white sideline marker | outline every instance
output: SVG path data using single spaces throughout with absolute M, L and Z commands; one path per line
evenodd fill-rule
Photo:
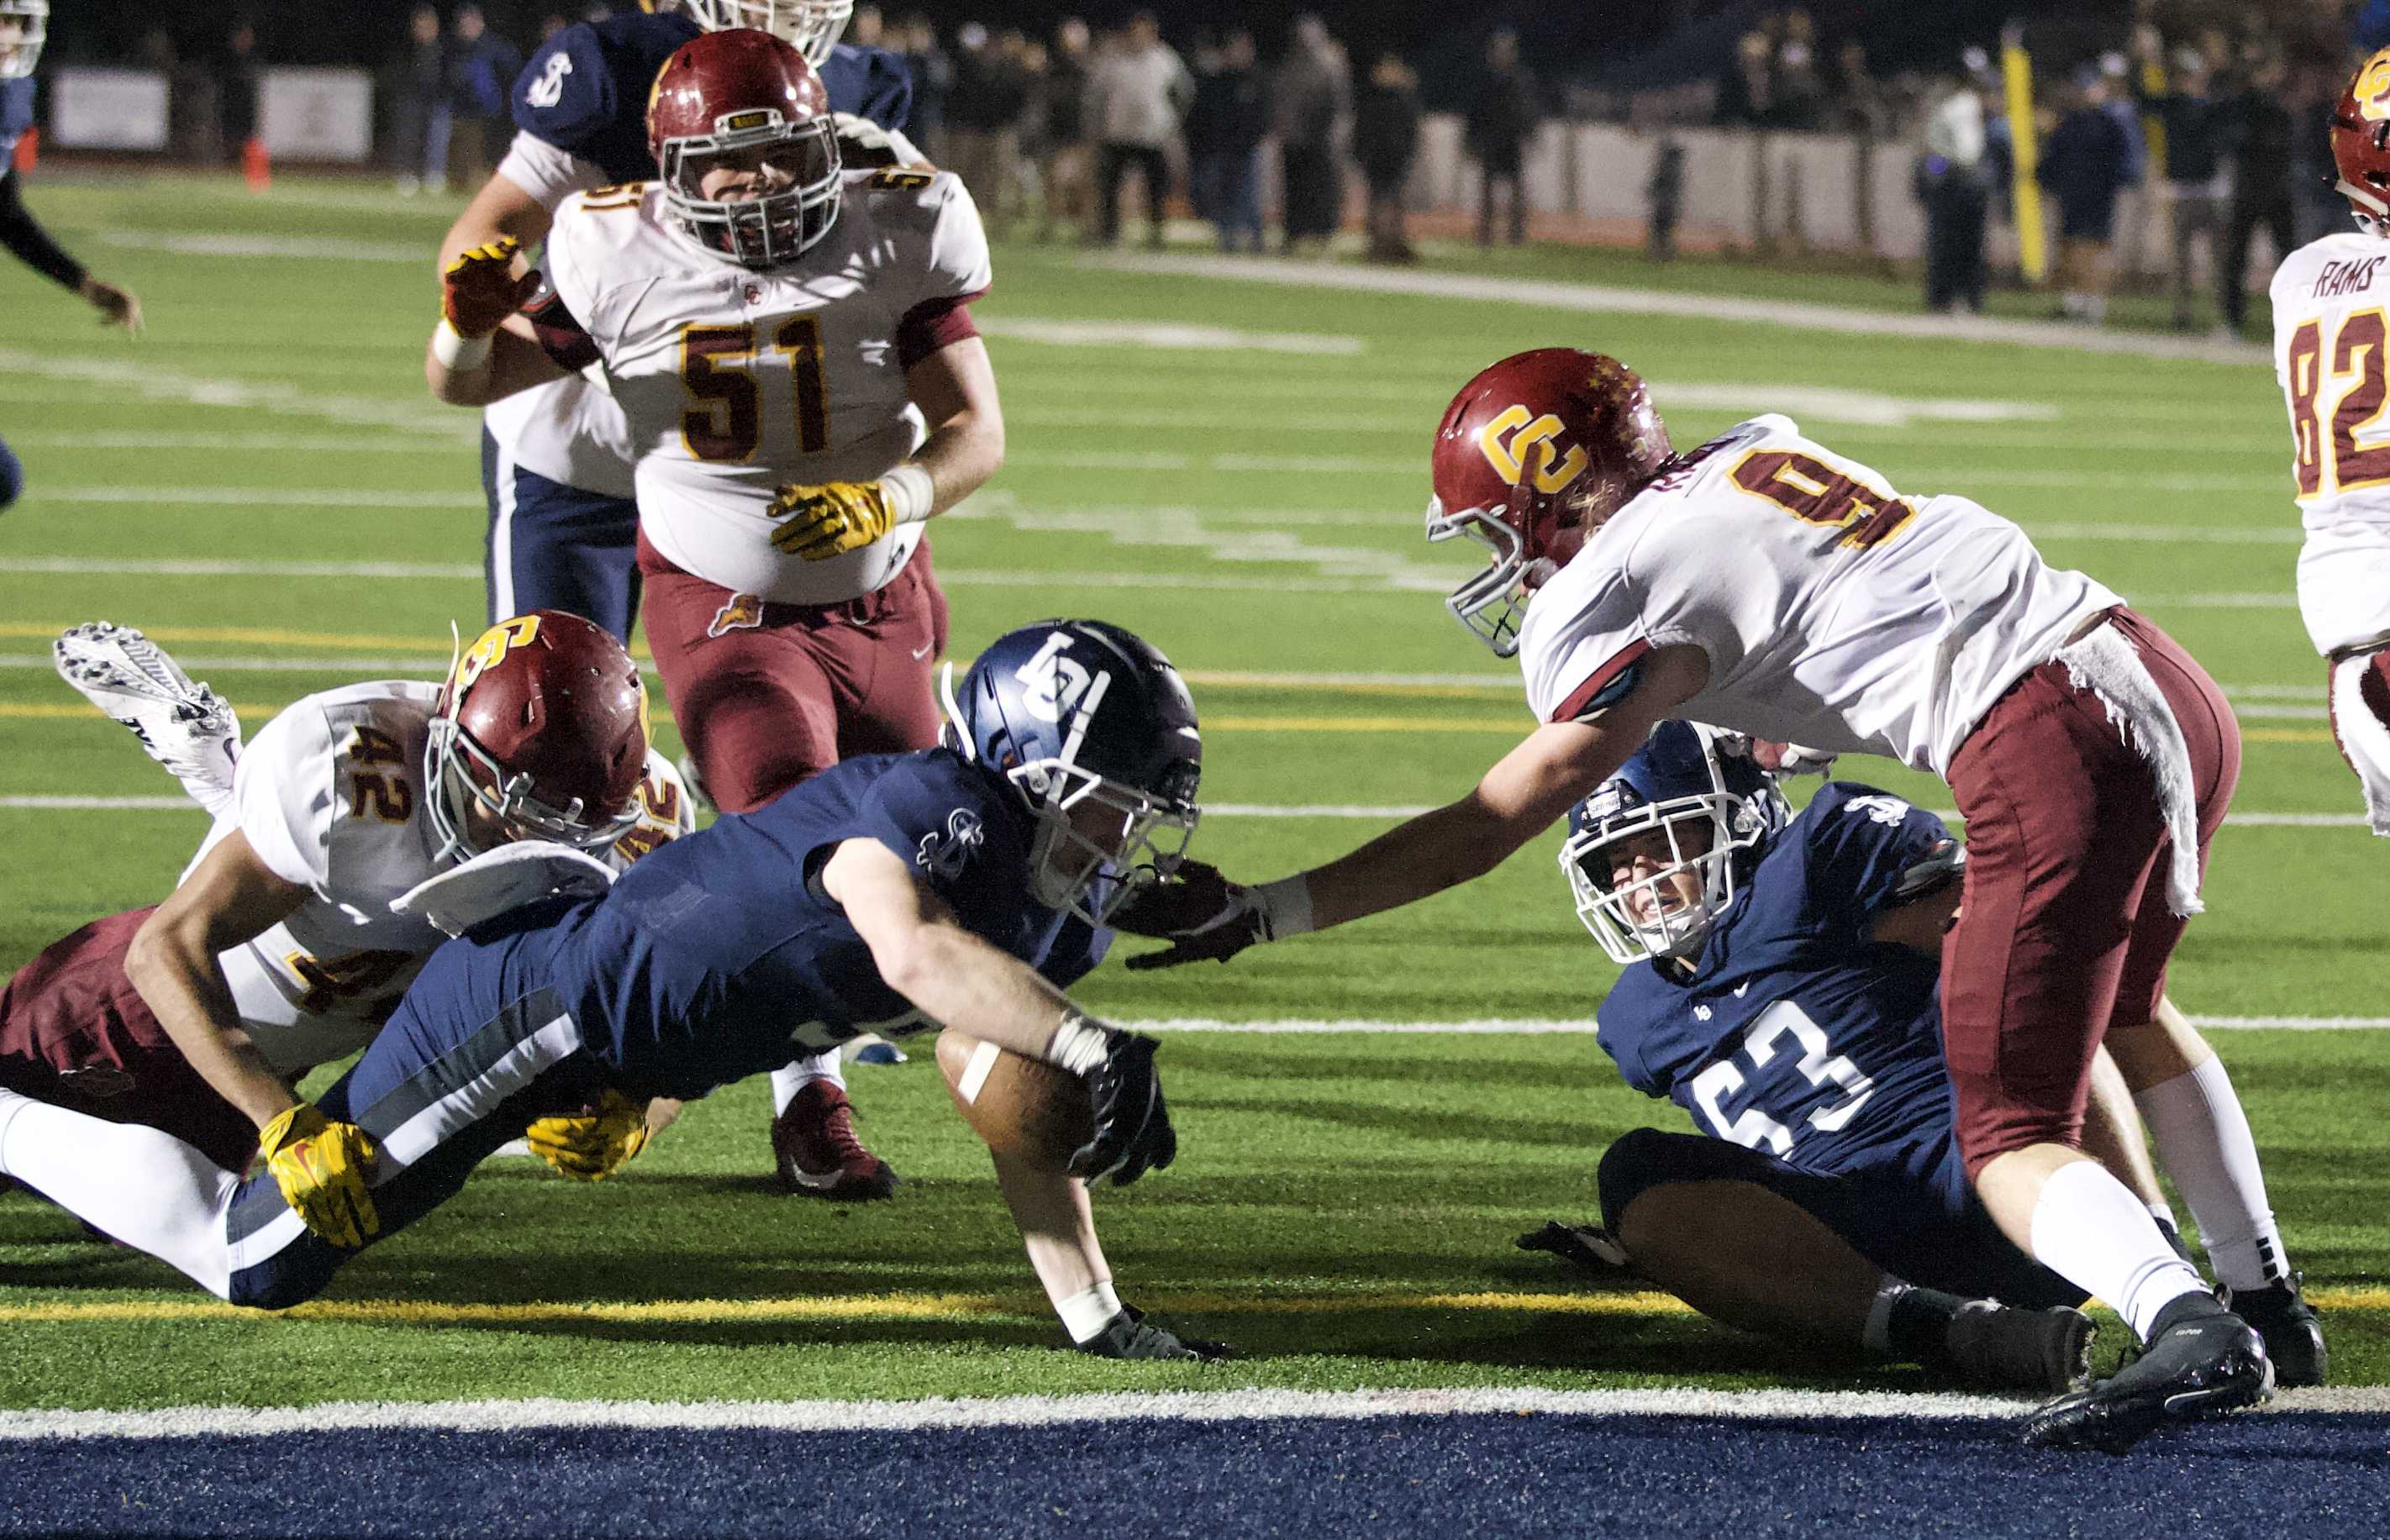
M 0 1441 L 256 1437 L 332 1430 L 495 1432 L 537 1428 L 840 1431 L 1056 1427 L 1132 1420 L 1198 1422 L 1484 1416 L 2008 1421 L 2033 1402 L 1988 1395 L 1852 1391 L 1653 1389 L 1557 1391 L 1528 1388 L 1322 1392 L 1262 1389 L 905 1401 L 587 1402 L 550 1398 L 426 1402 L 341 1402 L 275 1407 L 188 1406 L 129 1412 L 34 1410 L 0 1412 Z M 2349 1387 L 2285 1392 L 2268 1407 L 2240 1415 L 2262 1417 L 2277 1412 L 2380 1414 L 2390 1409 L 2390 1387 Z

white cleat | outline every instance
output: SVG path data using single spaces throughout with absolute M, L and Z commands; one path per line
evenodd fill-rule
M 207 685 L 194 682 L 172 658 L 137 630 L 96 621 L 63 632 L 53 647 L 58 674 L 106 715 L 131 729 L 150 757 L 174 776 L 197 802 L 212 815 L 230 802 L 242 732 L 233 707 Z

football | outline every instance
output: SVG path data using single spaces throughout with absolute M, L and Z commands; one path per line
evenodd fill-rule
M 1093 1136 L 1093 1112 L 1084 1081 L 1066 1071 L 1012 1052 L 950 1027 L 939 1033 L 934 1056 L 961 1116 L 996 1153 L 1017 1156 L 1034 1169 L 1052 1172 L 1065 1171 L 1072 1154 Z

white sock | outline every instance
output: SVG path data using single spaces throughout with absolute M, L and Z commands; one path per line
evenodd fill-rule
M 2281 1238 L 2271 1212 L 2251 1129 L 2221 1059 L 2211 1058 L 2191 1071 L 2137 1094 L 2134 1098 L 2155 1139 L 2159 1161 L 2189 1206 L 2219 1281 L 2236 1291 L 2261 1289 L 2289 1275 Z
M 794 1061 L 770 1073 L 776 1117 L 785 1110 L 797 1093 L 809 1082 L 818 1079 L 829 1081 L 843 1089 L 845 1083 L 841 1054 L 836 1048 Z
M 229 1295 L 231 1265 L 223 1216 L 241 1177 L 218 1166 L 194 1147 L 146 1125 L 115 1123 L 0 1090 L 0 1174 L 13 1177 L 106 1234 L 173 1265 L 220 1299 Z
M 1882 1277 L 1863 1330 L 1863 1350 L 1869 1356 L 1878 1359 L 1891 1359 L 1895 1352 L 1890 1330 L 1894 1307 L 1903 1294 L 1908 1292 L 1911 1286 L 1888 1273 Z
M 2071 1161 L 2049 1178 L 2031 1217 L 2031 1254 L 2038 1262 L 2105 1302 L 2127 1320 L 2136 1336 L 2144 1340 L 2160 1311 L 2177 1298 L 2207 1291 L 2200 1274 L 2174 1254 L 2143 1202 L 2096 1161 Z

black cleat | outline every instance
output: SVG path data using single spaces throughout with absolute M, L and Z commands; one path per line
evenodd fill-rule
M 2044 1405 L 2024 1419 L 2024 1441 L 2029 1447 L 2095 1450 L 2121 1455 L 2165 1422 L 2205 1418 L 2263 1403 L 2270 1394 L 2275 1375 L 2263 1341 L 2248 1324 L 2203 1294 L 2174 1303 L 2163 1312 L 2141 1355 L 2112 1378 Z
M 2224 1293 L 2227 1305 L 2256 1330 L 2274 1367 L 2277 1385 L 2285 1388 L 2323 1386 L 2327 1381 L 2328 1353 L 2317 1312 L 2304 1298 L 2301 1288 L 2303 1275 L 2296 1275 L 2260 1290 Z

